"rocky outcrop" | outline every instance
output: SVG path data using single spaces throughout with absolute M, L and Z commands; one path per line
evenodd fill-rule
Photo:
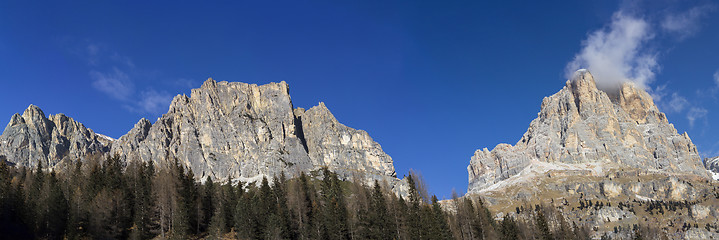
M 353 174 L 381 176 L 390 176 L 394 177 L 396 175 L 391 157 L 384 153 L 380 145 L 374 141 L 372 139 L 367 132 L 350 128 L 338 122 L 323 102 L 317 106 L 313 107 L 306 111 L 300 108 L 296 109 L 295 113 L 301 121 L 305 140 L 309 156 L 314 166 L 327 166 L 337 172 L 344 173 L 348 175 Z
M 306 111 L 293 108 L 288 85 L 284 82 L 260 85 L 232 82 L 219 82 L 209 79 L 198 89 L 193 89 L 190 96 L 179 95 L 174 98 L 168 111 L 153 124 L 145 119 L 140 120 L 127 134 L 121 137 L 113 144 L 111 152 L 119 154 L 129 160 L 154 161 L 157 165 L 176 161 L 191 168 L 196 177 L 203 179 L 208 176 L 214 179 L 238 179 L 245 182 L 278 175 L 282 172 L 291 175 L 304 171 L 313 171 L 325 166 L 346 178 L 362 175 L 364 179 L 376 179 L 396 181 L 392 160 L 366 132 L 346 127 L 338 122 L 323 103 Z
M 40 162 L 46 167 L 52 168 L 65 161 L 82 160 L 94 155 L 101 155 L 109 151 L 111 141 L 87 128 L 82 124 L 63 114 L 51 115 L 47 117 L 41 109 L 34 105 L 30 105 L 22 115 L 18 114 L 13 115 L 0 138 L 0 155 L 4 155 L 8 161 L 18 166 L 34 167 Z
M 705 158 L 704 161 L 704 165 L 707 170 L 711 172 L 710 173 L 715 180 L 719 180 L 719 156 L 711 158 Z
M 469 179 L 468 192 L 478 192 L 502 181 L 535 168 L 542 168 L 554 170 L 569 170 L 589 174 L 603 174 L 606 169 L 623 168 L 630 168 L 678 174 L 692 174 L 703 177 L 709 177 L 703 166 L 695 146 L 687 134 L 680 134 L 658 109 L 649 94 L 630 83 L 625 83 L 615 92 L 607 92 L 597 89 L 593 76 L 587 70 L 577 71 L 574 79 L 567 81 L 565 87 L 557 93 L 543 99 L 538 117 L 531 122 L 529 128 L 516 145 L 499 144 L 491 152 L 487 149 L 477 150 L 468 165 Z

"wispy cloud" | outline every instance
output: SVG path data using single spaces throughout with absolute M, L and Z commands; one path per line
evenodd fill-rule
M 104 93 L 113 98 L 121 100 L 128 100 L 134 91 L 134 85 L 126 73 L 114 67 L 112 71 L 105 73 L 93 70 L 89 74 L 92 79 L 93 79 L 92 86 L 96 89 Z
M 677 93 L 676 92 L 671 95 L 671 100 L 669 101 L 668 106 L 669 111 L 677 113 L 682 111 L 690 104 L 688 100 Z
M 599 88 L 607 90 L 617 88 L 621 83 L 630 81 L 647 90 L 649 84 L 653 81 L 658 68 L 657 59 L 657 54 L 645 46 L 645 43 L 655 37 L 648 22 L 643 19 L 628 15 L 620 10 L 613 15 L 611 24 L 606 27 L 589 34 L 587 39 L 582 44 L 583 48 L 565 68 L 566 77 L 570 79 L 576 69 L 587 68 L 592 72 Z
M 136 102 L 137 108 L 140 112 L 144 112 L 157 113 L 161 112 L 166 111 L 172 99 L 172 96 L 166 92 L 160 92 L 150 89 L 151 90 L 143 91 L 140 95 L 140 99 Z
M 132 112 L 156 114 L 161 113 L 167 109 L 172 98 L 170 94 L 164 91 L 157 91 L 148 87 L 137 87 L 134 80 L 139 76 L 146 76 L 149 74 L 137 74 L 143 70 L 137 69 L 133 60 L 129 57 L 110 50 L 105 45 L 88 41 L 82 51 L 79 51 L 80 55 L 86 58 L 90 67 L 92 68 L 89 72 L 92 87 L 113 99 L 119 100 L 124 108 Z M 103 71 L 98 69 L 102 67 L 110 70 Z M 191 81 L 187 80 L 183 83 L 188 83 Z
M 684 12 L 666 15 L 661 24 L 661 28 L 665 31 L 676 36 L 679 40 L 683 40 L 693 35 L 699 31 L 700 27 L 699 20 L 703 17 L 709 14 L 714 8 L 712 5 L 706 5 L 694 7 Z
M 689 122 L 690 128 L 693 128 L 696 120 L 702 119 L 706 120 L 706 117 L 708 113 L 708 110 L 704 108 L 700 107 L 693 107 L 688 111 L 687 116 L 686 116 Z

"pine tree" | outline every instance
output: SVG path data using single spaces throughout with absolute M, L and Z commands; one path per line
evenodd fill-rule
M 48 192 L 44 194 L 48 194 L 40 209 L 46 211 L 44 217 L 42 218 L 46 236 L 49 239 L 59 239 L 64 235 L 67 224 L 67 202 L 60 185 L 57 180 L 55 172 L 53 170 L 47 177 L 47 182 L 46 180 L 44 189 L 48 191 Z
M 207 176 L 203 188 L 201 206 L 201 213 L 197 215 L 199 215 L 199 219 L 201 219 L 199 231 L 203 232 L 207 230 L 208 226 L 209 226 L 214 213 L 215 213 L 215 207 L 214 203 L 215 199 L 215 188 L 214 183 L 211 178 Z
M 308 239 L 312 238 L 314 231 L 313 232 L 314 221 L 313 221 L 315 209 L 314 207 L 313 200 L 315 195 L 315 191 L 313 187 L 309 182 L 304 172 L 301 172 L 298 181 L 299 186 L 298 192 L 298 196 L 299 195 L 295 212 L 298 232 L 299 236 L 297 237 L 300 239 Z
M 255 189 L 251 189 L 243 194 L 241 198 L 237 201 L 236 210 L 234 217 L 235 228 L 237 232 L 237 237 L 241 239 L 259 239 L 263 234 L 261 230 L 260 221 L 258 218 L 258 212 L 260 211 L 259 202 L 261 199 Z
M 511 216 L 507 216 L 502 220 L 501 225 L 501 229 L 500 231 L 502 235 L 501 234 L 501 239 L 504 240 L 511 240 L 518 239 L 519 237 L 518 231 L 519 232 L 517 224 Z
M 438 201 L 437 197 L 434 194 L 431 199 L 432 204 L 431 207 L 431 213 L 430 217 L 431 221 L 429 221 L 430 225 L 430 232 L 428 238 L 431 239 L 451 239 L 451 234 L 449 231 L 449 227 L 447 223 L 447 219 Z
M 176 188 L 175 187 L 176 194 L 172 219 L 171 237 L 175 239 L 186 239 L 191 230 L 191 223 L 192 201 L 191 190 L 187 184 L 187 178 L 184 167 L 180 166 L 176 158 L 175 160 L 174 169 L 175 174 Z
M 348 239 L 347 220 L 347 213 L 343 191 L 338 178 L 337 175 L 331 172 L 326 167 L 323 170 L 322 190 L 323 206 L 323 226 L 324 224 L 322 238 L 339 239 Z
M 154 175 L 154 167 L 152 167 L 152 162 L 146 163 L 133 162 L 136 167 L 133 172 L 133 176 L 130 180 L 134 197 L 134 202 L 133 210 L 134 214 L 132 219 L 131 238 L 134 239 L 146 239 L 151 237 L 152 219 L 152 210 L 154 201 L 152 191 L 152 179 Z
M 395 212 L 395 218 L 397 233 L 397 239 L 408 239 L 410 238 L 408 222 L 409 214 L 409 210 L 406 202 L 402 196 L 400 196 L 396 203 Z
M 84 235 L 87 228 L 88 214 L 86 205 L 87 205 L 86 197 L 84 194 L 83 188 L 86 184 L 86 179 L 82 169 L 82 161 L 76 159 L 75 167 L 72 171 L 68 185 L 69 218 L 68 221 L 68 237 L 72 239 L 79 238 Z
M 542 209 L 537 208 L 536 213 L 535 220 L 535 224 L 542 240 L 550 240 L 555 239 L 550 231 L 548 223 Z

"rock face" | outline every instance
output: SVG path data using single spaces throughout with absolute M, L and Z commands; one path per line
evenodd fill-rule
M 320 104 L 306 111 L 300 108 L 295 110 L 295 114 L 300 119 L 309 156 L 314 166 L 327 166 L 339 173 L 348 175 L 353 174 L 383 176 L 394 176 L 396 175 L 392 162 L 392 158 L 386 154 L 378 143 L 374 142 L 367 132 L 353 129 L 339 123 L 326 107 L 324 103 Z
M 190 167 L 196 176 L 203 179 L 208 175 L 214 179 L 238 178 L 242 181 L 255 181 L 264 176 L 272 177 L 283 172 L 289 175 L 318 169 L 324 165 L 346 177 L 351 177 L 352 173 L 361 172 L 374 178 L 396 180 L 391 158 L 384 153 L 379 145 L 371 139 L 366 132 L 341 125 L 322 103 L 308 111 L 293 108 L 288 85 L 284 82 L 258 85 L 235 82 L 219 82 L 209 79 L 198 89 L 192 90 L 191 96 L 179 95 L 173 99 L 169 111 L 152 124 L 146 119 L 140 120 L 132 129 L 113 144 L 111 152 L 120 154 L 130 160 L 153 161 L 157 164 L 164 164 L 175 160 Z
M 46 116 L 41 109 L 31 104 L 22 115 L 18 114 L 13 115 L 0 138 L 0 155 L 4 155 L 7 161 L 19 166 L 34 167 L 40 162 L 46 167 L 54 167 L 65 161 L 82 160 L 93 155 L 101 155 L 109 151 L 110 142 L 106 137 L 96 134 L 85 126 L 62 114 Z
M 313 171 L 325 166 L 338 173 L 341 177 L 369 182 L 373 180 L 387 181 L 396 192 L 407 191 L 396 177 L 392 160 L 365 131 L 353 129 L 339 123 L 323 103 L 308 110 L 293 108 L 288 85 L 284 82 L 260 85 L 232 82 L 219 82 L 209 79 L 198 89 L 193 89 L 190 96 L 179 95 L 174 98 L 167 112 L 153 124 L 147 119 L 140 119 L 128 133 L 116 140 L 96 133 L 63 114 L 46 116 L 38 107 L 32 105 L 21 115 L 15 113 L 0 139 L 0 159 L 15 165 L 34 167 L 41 161 L 45 167 L 55 168 L 65 160 L 85 159 L 91 156 L 102 156 L 108 154 L 118 154 L 126 160 L 152 161 L 158 166 L 177 162 L 190 168 L 199 180 L 209 176 L 216 180 L 230 179 L 251 182 L 259 180 L 264 176 L 271 177 L 283 173 L 292 176 L 302 171 Z
M 717 157 L 709 158 L 705 158 L 704 161 L 704 165 L 707 170 L 709 170 L 715 180 L 719 180 L 719 156 Z
M 566 86 L 556 94 L 544 98 L 537 118 L 531 122 L 529 128 L 516 145 L 499 144 L 491 151 L 485 149 L 476 151 L 468 166 L 469 178 L 468 192 L 477 192 L 501 181 L 517 175 L 524 170 L 540 166 L 554 170 L 569 169 L 590 174 L 602 174 L 602 169 L 623 168 L 631 168 L 679 174 L 693 174 L 703 177 L 709 177 L 703 165 L 696 148 L 686 133 L 680 135 L 657 108 L 649 94 L 630 83 L 625 83 L 615 92 L 608 93 L 598 89 L 592 76 L 588 71 L 578 71 L 573 79 L 566 82 Z

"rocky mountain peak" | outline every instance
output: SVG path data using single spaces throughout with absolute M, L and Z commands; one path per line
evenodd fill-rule
M 339 123 L 323 103 L 308 110 L 293 107 L 287 83 L 283 82 L 260 85 L 237 82 L 216 81 L 210 78 L 199 88 L 192 90 L 190 96 L 178 95 L 173 99 L 169 111 L 152 124 L 142 119 L 125 135 L 119 138 L 113 145 L 111 152 L 120 154 L 130 160 L 155 161 L 158 165 L 174 159 L 191 168 L 196 177 L 203 179 L 208 176 L 218 180 L 237 179 L 245 182 L 258 180 L 265 176 L 272 177 L 284 172 L 288 175 L 297 174 L 301 171 L 312 171 L 326 166 L 346 178 L 362 175 L 362 179 L 374 179 L 397 181 L 391 159 L 366 132 L 347 127 Z
M 63 114 L 50 115 L 46 117 L 43 111 L 35 105 L 31 105 L 20 115 L 15 113 L 0 138 L 0 155 L 5 155 L 8 161 L 20 166 L 32 167 L 42 161 L 44 166 L 53 168 L 62 163 L 69 163 L 76 160 L 81 160 L 96 154 L 103 154 L 109 150 L 109 141 L 98 139 L 98 136 L 92 130 L 87 128 L 82 124 Z
M 670 173 L 686 173 L 707 177 L 696 148 L 687 135 L 680 135 L 666 119 L 665 115 L 658 110 L 649 94 L 630 83 L 624 83 L 614 92 L 608 93 L 597 88 L 596 82 L 588 70 L 577 71 L 573 79 L 568 80 L 564 88 L 555 94 L 544 98 L 538 117 L 531 122 L 527 131 L 516 145 L 500 144 L 491 151 L 485 149 L 476 151 L 468 166 L 470 186 L 469 191 L 479 191 L 494 184 L 517 175 L 525 169 L 533 169 L 538 166 L 547 167 L 544 163 L 559 164 L 564 168 L 584 169 L 589 164 L 598 164 L 605 168 L 622 168 L 649 169 Z

